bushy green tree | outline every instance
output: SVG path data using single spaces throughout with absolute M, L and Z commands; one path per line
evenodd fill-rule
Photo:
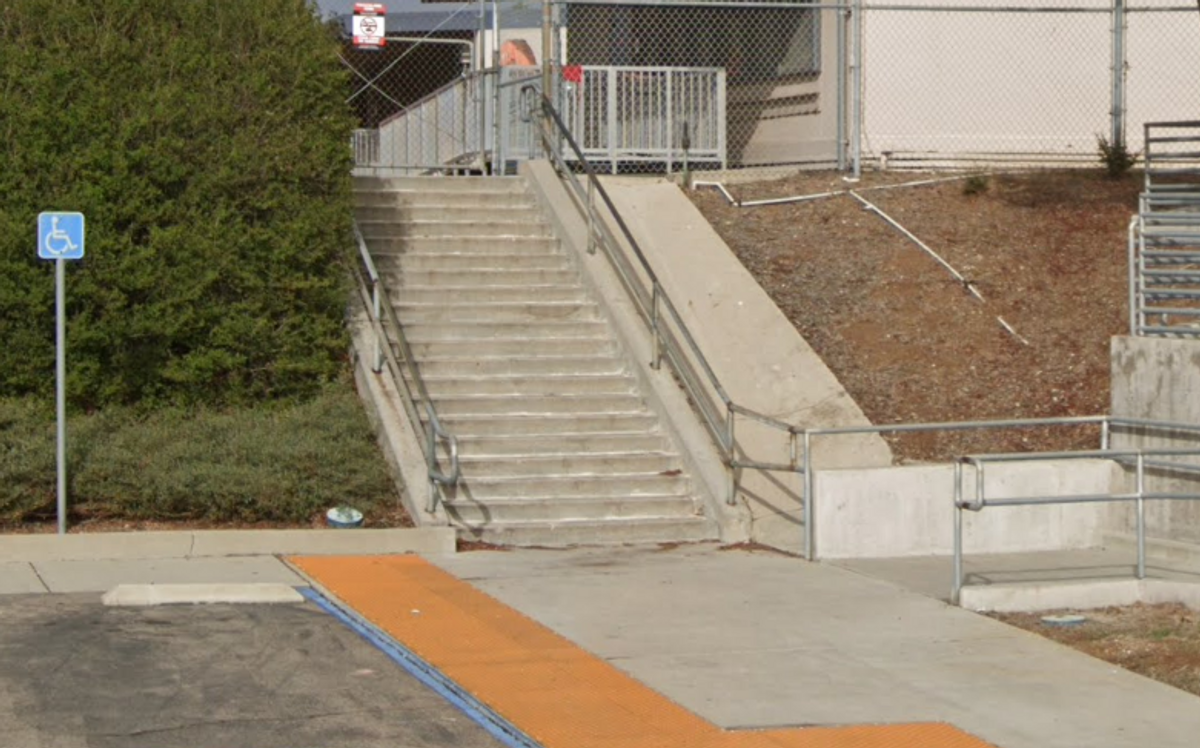
M 74 406 L 88 408 L 116 402 L 236 403 L 264 398 L 304 396 L 337 375 L 345 349 L 345 274 L 341 267 L 351 221 L 349 137 L 354 125 L 344 101 L 347 84 L 336 37 L 305 0 L 5 0 L 0 6 L 0 340 L 0 396 L 50 392 L 53 385 L 53 263 L 36 260 L 36 215 L 43 210 L 80 210 L 87 218 L 87 257 L 68 266 L 69 393 Z

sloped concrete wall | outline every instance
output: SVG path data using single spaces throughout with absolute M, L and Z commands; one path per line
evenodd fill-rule
M 802 428 L 870 425 L 858 405 L 676 184 L 660 179 L 608 177 L 603 182 L 617 208 L 733 403 Z M 738 498 L 751 514 L 751 537 L 756 541 L 794 552 L 803 550 L 802 479 L 797 473 L 745 470 L 741 472 Z M 890 448 L 875 434 L 822 439 L 813 452 L 813 463 L 818 468 L 883 466 L 892 464 Z M 738 453 L 756 461 L 788 463 L 790 446 L 785 433 L 741 417 L 735 426 Z
M 954 469 L 951 463 L 856 470 L 827 470 L 815 472 L 815 553 L 821 558 L 864 558 L 950 554 L 953 548 L 954 496 Z M 1084 503 L 985 507 L 981 512 L 964 512 L 964 549 L 966 553 L 1003 553 L 1096 547 L 1102 543 L 1110 515 L 1106 504 Z M 985 495 L 988 499 L 1099 494 L 1126 490 L 1124 471 L 1114 462 L 1103 460 L 1066 460 L 1031 463 L 992 464 L 985 469 Z M 964 466 L 964 496 L 974 498 L 976 476 L 973 467 Z

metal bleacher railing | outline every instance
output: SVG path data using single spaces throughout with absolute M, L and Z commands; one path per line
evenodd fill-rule
M 1144 150 L 1145 184 L 1139 199 L 1139 213 L 1131 221 L 1129 233 L 1130 334 L 1137 336 L 1200 337 L 1200 121 L 1146 123 L 1144 130 Z

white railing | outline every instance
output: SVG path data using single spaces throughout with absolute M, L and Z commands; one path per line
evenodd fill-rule
M 726 166 L 726 78 L 724 68 L 631 67 L 625 66 L 579 66 L 565 69 L 559 107 L 568 129 L 589 161 L 607 163 L 615 174 L 622 162 L 664 162 L 668 173 L 688 160 Z
M 719 68 L 568 66 L 560 90 L 565 120 L 588 160 L 604 163 L 615 173 L 623 162 L 661 163 L 668 172 L 699 162 L 724 167 L 726 163 L 725 120 L 725 71 Z M 540 95 L 540 68 L 523 67 L 500 67 L 497 87 L 497 69 L 485 70 L 453 81 L 382 122 L 377 130 L 356 130 L 353 143 L 356 165 L 423 173 L 470 168 L 506 173 L 510 163 L 538 156 L 538 140 L 522 90 L 534 86 Z

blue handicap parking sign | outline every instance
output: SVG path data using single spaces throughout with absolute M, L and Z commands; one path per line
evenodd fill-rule
M 38 218 L 38 257 L 44 259 L 59 259 L 70 260 L 83 258 L 84 254 L 85 219 L 82 213 L 74 212 L 42 212 Z

